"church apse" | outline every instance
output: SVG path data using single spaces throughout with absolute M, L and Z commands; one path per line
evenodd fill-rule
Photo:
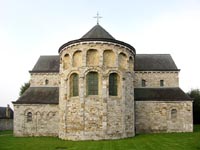
M 44 56 L 40 56 L 36 64 L 30 72 L 31 75 L 30 86 L 26 91 L 14 104 L 14 136 L 57 136 L 62 139 L 69 140 L 90 140 L 117 139 L 131 137 L 135 136 L 135 133 L 164 132 L 192 132 L 193 128 L 192 119 L 192 99 L 185 94 L 179 87 L 179 71 L 170 54 L 136 54 L 134 47 L 124 42 L 117 40 L 98 24 L 79 39 L 70 41 L 62 45 L 59 49 L 59 55 Z
M 62 50 L 60 55 L 63 59 L 62 63 L 65 63 L 64 58 L 66 50 L 69 55 L 73 55 L 72 64 L 67 70 L 60 70 L 61 78 L 60 98 L 59 100 L 61 120 L 60 119 L 59 137 L 63 139 L 78 140 L 84 140 L 115 139 L 123 138 L 135 135 L 134 126 L 134 110 L 133 81 L 133 69 L 129 71 L 128 57 L 134 58 L 134 55 L 129 48 L 104 41 L 104 44 L 98 41 L 90 42 L 85 41 L 84 44 L 79 42 L 74 45 L 67 46 Z M 74 85 L 78 83 L 77 88 L 78 94 L 73 95 Z M 77 76 L 76 80 L 72 79 L 75 71 Z M 118 63 L 118 58 L 119 56 L 120 63 Z M 132 82 L 126 85 L 130 81 Z M 76 62 L 78 61 L 83 63 Z

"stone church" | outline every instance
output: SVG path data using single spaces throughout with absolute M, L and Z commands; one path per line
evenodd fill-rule
M 73 40 L 66 43 L 61 46 L 58 51 L 59 55 L 48 56 L 40 56 L 34 67 L 30 72 L 31 77 L 30 82 L 30 86 L 22 96 L 17 101 L 13 102 L 14 108 L 14 136 L 57 136 L 62 139 L 71 140 L 89 140 L 112 139 L 117 139 L 135 136 L 136 133 L 182 132 L 193 132 L 192 99 L 185 94 L 179 87 L 179 75 L 180 69 L 178 69 L 170 54 L 136 54 L 135 48 L 127 43 L 117 40 L 102 27 L 98 24 L 79 39 Z

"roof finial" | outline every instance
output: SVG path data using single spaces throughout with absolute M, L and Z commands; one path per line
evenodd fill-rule
M 99 24 L 99 19 L 103 18 L 100 16 L 99 15 L 98 11 L 97 14 L 94 18 L 98 19 L 97 20 L 97 24 Z

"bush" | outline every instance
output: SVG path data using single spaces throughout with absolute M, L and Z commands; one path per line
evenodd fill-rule
M 192 98 L 193 98 L 193 120 L 194 124 L 200 124 L 200 114 L 199 116 L 200 112 L 200 90 L 198 89 L 192 89 L 189 93 L 188 91 L 188 95 Z

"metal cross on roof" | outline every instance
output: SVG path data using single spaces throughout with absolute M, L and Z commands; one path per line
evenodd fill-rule
M 100 16 L 99 15 L 98 11 L 97 14 L 94 18 L 98 19 L 97 20 L 97 24 L 99 24 L 99 19 L 103 18 Z

